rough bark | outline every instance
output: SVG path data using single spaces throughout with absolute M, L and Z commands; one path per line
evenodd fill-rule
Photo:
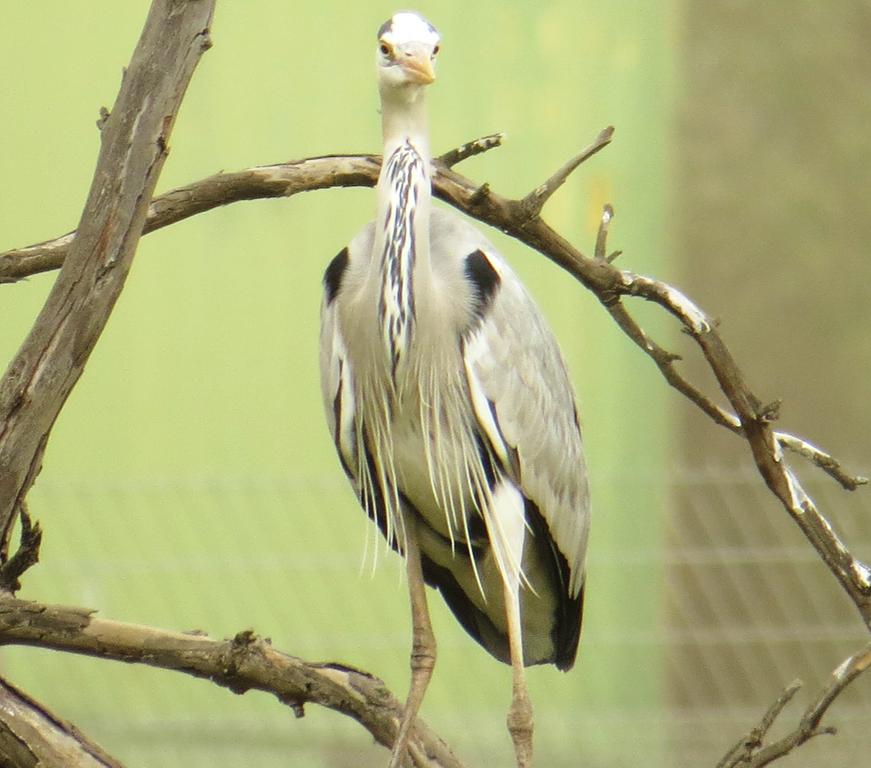
M 334 663 L 309 663 L 279 651 L 247 629 L 228 640 L 217 640 L 202 634 L 188 634 L 98 618 L 88 609 L 35 603 L 16 599 L 0 597 L 0 644 L 28 645 L 172 670 L 208 680 L 239 695 L 253 689 L 271 693 L 301 718 L 304 704 L 311 702 L 351 717 L 365 727 L 378 742 L 388 747 L 392 746 L 403 708 L 380 679 L 360 670 Z M 414 765 L 420 768 L 462 768 L 448 746 L 418 718 L 413 729 L 409 746 Z

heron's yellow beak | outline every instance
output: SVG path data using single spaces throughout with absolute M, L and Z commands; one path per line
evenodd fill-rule
M 424 48 L 416 48 L 406 52 L 400 58 L 399 62 L 402 68 L 408 75 L 412 82 L 423 85 L 428 85 L 435 81 L 435 74 L 433 69 L 429 52 Z

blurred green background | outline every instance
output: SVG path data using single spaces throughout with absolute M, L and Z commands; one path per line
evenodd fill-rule
M 867 3 L 851 14 L 815 14 L 813 3 L 793 2 L 791 33 L 775 23 L 784 4 L 623 1 L 608 3 L 443 0 L 417 4 L 444 35 L 438 81 L 430 93 L 432 147 L 437 153 L 491 131 L 508 133 L 505 146 L 458 168 L 507 195 L 523 195 L 610 123 L 618 127 L 614 144 L 582 168 L 546 207 L 546 218 L 563 234 L 590 253 L 602 204 L 615 203 L 610 245 L 624 249 L 623 267 L 692 287 L 704 307 L 727 320 L 736 353 L 763 397 L 786 396 L 794 423 L 868 469 L 868 406 L 861 396 L 871 370 L 865 281 L 843 276 L 828 289 L 828 271 L 804 265 L 850 263 L 850 275 L 870 275 L 861 244 L 871 242 L 860 200 L 868 201 L 868 55 L 843 63 L 843 49 L 860 50 Z M 349 663 L 382 676 L 400 697 L 406 690 L 410 627 L 399 561 L 390 555 L 374 573 L 361 567 L 367 526 L 338 465 L 321 413 L 316 350 L 321 275 L 329 260 L 373 213 L 372 191 L 327 190 L 285 200 L 246 203 L 207 213 L 145 237 L 112 319 L 52 435 L 30 508 L 46 529 L 41 563 L 27 575 L 22 597 L 98 608 L 103 616 L 226 637 L 249 626 L 295 656 Z M 540 766 L 712 765 L 793 676 L 816 680 L 836 665 L 862 630 L 789 522 L 735 458 L 741 446 L 692 416 L 586 292 L 544 259 L 489 231 L 542 304 L 562 343 L 579 394 L 592 479 L 595 512 L 585 624 L 577 667 L 568 674 L 538 667 L 529 672 Z M 214 48 L 204 56 L 185 99 L 158 192 L 217 172 L 320 154 L 379 151 L 380 128 L 372 62 L 375 30 L 396 8 L 387 2 L 295 4 L 274 0 L 220 0 L 213 29 Z M 98 151 L 98 108 L 111 105 L 147 12 L 148 2 L 4 2 L 1 31 L 0 248 L 24 245 L 67 232 L 78 220 Z M 239 696 L 178 675 L 23 649 L 2 649 L 0 671 L 131 765 L 380 765 L 386 756 L 354 722 L 311 706 L 302 722 L 263 694 Z M 505 724 L 511 673 L 468 639 L 438 599 L 431 601 L 441 657 L 422 713 L 470 765 L 511 763 Z M 54 278 L 47 275 L 0 287 L 0 352 L 7 361 L 27 331 Z M 865 551 L 871 535 L 867 502 L 837 521 Z M 790 611 L 773 617 L 798 577 L 809 580 L 799 630 Z M 633 306 L 660 341 L 678 344 L 678 334 L 655 313 Z M 840 721 L 868 718 L 868 684 L 863 680 Z M 847 726 L 838 742 L 848 755 L 868 753 L 868 735 Z M 836 205 L 823 217 L 813 200 L 830 199 L 835 188 L 858 208 L 848 216 Z M 813 123 L 820 109 L 811 87 L 840 109 L 840 119 Z M 824 68 L 847 73 L 836 97 Z M 853 331 L 841 342 L 832 317 Z

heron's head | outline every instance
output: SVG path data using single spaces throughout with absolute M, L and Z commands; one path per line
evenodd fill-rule
M 412 99 L 435 80 L 434 66 L 435 58 L 439 50 L 440 37 L 437 31 L 426 19 L 414 12 L 404 11 L 396 13 L 382 25 L 378 31 L 376 58 L 380 91 L 383 98 L 392 94 L 401 94 L 407 99 Z

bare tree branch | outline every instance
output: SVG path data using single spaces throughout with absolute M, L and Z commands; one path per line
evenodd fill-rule
M 209 680 L 240 695 L 252 689 L 271 693 L 301 718 L 306 703 L 318 704 L 351 717 L 365 727 L 380 744 L 391 748 L 402 712 L 402 705 L 389 691 L 381 680 L 357 669 L 337 664 L 308 663 L 279 651 L 249 631 L 240 632 L 233 639 L 220 641 L 201 634 L 187 634 L 98 618 L 86 609 L 41 604 L 0 596 L 0 645 L 26 645 L 179 671 L 192 676 Z M 411 754 L 416 768 L 463 768 L 447 745 L 419 719 L 412 732 Z
M 505 137 L 504 133 L 496 133 L 479 138 L 464 144 L 441 155 L 433 159 L 433 163 L 437 166 L 447 168 L 451 168 L 460 162 L 476 155 L 481 154 L 494 148 L 501 146 Z
M 0 765 L 11 768 L 124 768 L 121 764 L 91 741 L 74 726 L 51 713 L 40 704 L 0 678 Z
M 677 289 L 665 283 L 615 267 L 607 259 L 586 257 L 546 224 L 529 204 L 530 194 L 541 200 L 536 190 L 520 200 L 506 198 L 448 168 L 436 164 L 433 189 L 438 196 L 460 210 L 517 238 L 566 269 L 598 297 L 620 328 L 653 360 L 667 381 L 718 424 L 746 438 L 761 476 L 808 538 L 856 606 L 867 626 L 871 624 L 871 569 L 853 557 L 803 489 L 784 460 L 781 445 L 800 452 L 850 490 L 865 482 L 865 478 L 848 475 L 831 456 L 792 435 L 771 429 L 772 410 L 751 391 L 731 353 L 708 316 Z M 149 210 L 144 231 L 151 231 L 212 208 L 242 200 L 293 195 L 303 191 L 340 186 L 373 186 L 377 180 L 381 160 L 373 155 L 320 157 L 213 176 L 156 197 Z M 635 296 L 657 304 L 679 321 L 686 332 L 696 341 L 734 412 L 717 405 L 681 375 L 674 364 L 680 358 L 654 342 L 636 322 L 622 302 L 624 296 Z M 0 254 L 0 279 L 13 280 L 34 272 L 53 268 L 63 261 L 69 242 L 70 235 L 32 247 Z M 538 188 L 546 190 L 563 182 L 569 170 L 607 144 L 612 134 L 606 128 L 589 147 Z M 604 251 L 606 231 L 596 251 Z M 460 148 L 457 156 L 469 156 Z M 489 148 L 486 138 L 478 143 Z
M 768 732 L 785 707 L 802 686 L 798 680 L 786 688 L 769 708 L 758 725 L 729 751 L 720 762 L 716 768 L 761 768 L 786 755 L 812 738 L 821 735 L 830 735 L 836 732 L 834 728 L 821 726 L 822 719 L 835 699 L 861 674 L 871 665 L 871 643 L 844 660 L 833 672 L 829 681 L 805 711 L 797 727 L 781 739 L 763 747 Z
M 234 173 L 220 173 L 189 185 L 172 190 L 152 199 L 142 233 L 148 233 L 209 210 L 239 201 L 268 198 L 289 197 L 300 192 L 337 187 L 375 186 L 380 169 L 380 157 L 364 155 L 344 156 L 339 155 L 313 158 L 274 165 L 262 166 Z M 21 249 L 11 250 L 0 254 L 0 282 L 13 282 L 27 276 L 59 268 L 64 262 L 75 233 L 69 233 L 61 237 Z
M 618 250 L 608 254 L 606 250 L 608 233 L 609 228 L 614 216 L 614 212 L 613 207 L 609 204 L 605 204 L 602 215 L 596 241 L 594 253 L 594 258 L 601 261 L 606 261 L 611 264 L 622 252 Z
M 844 470 L 840 463 L 829 454 L 803 439 L 788 433 L 778 431 L 774 433 L 779 444 L 783 447 L 806 458 L 832 477 L 846 490 L 855 490 L 860 486 L 868 483 L 868 477 L 851 475 Z
M 734 768 L 750 758 L 753 752 L 761 747 L 765 737 L 777 718 L 786 706 L 800 690 L 802 686 L 801 681 L 795 680 L 783 690 L 776 700 L 771 704 L 758 725 L 753 728 L 747 735 L 742 737 L 717 764 L 717 768 Z
M 545 204 L 550 198 L 565 182 L 572 173 L 585 161 L 606 147 L 612 139 L 614 131 L 613 126 L 608 126 L 600 132 L 592 144 L 568 161 L 555 172 L 543 183 L 527 194 L 520 203 L 528 219 L 538 218 Z
M 40 468 L 43 452 L 53 423 L 78 379 L 122 289 L 140 237 L 152 192 L 162 169 L 175 116 L 199 58 L 210 45 L 209 31 L 215 0 L 154 0 L 113 109 L 102 125 L 102 143 L 95 174 L 76 235 L 69 241 L 67 258 L 44 307 L 0 383 L 0 542 L 5 550 L 15 517 Z

